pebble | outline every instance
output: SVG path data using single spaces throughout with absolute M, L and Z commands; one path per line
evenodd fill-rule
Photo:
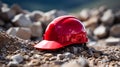
M 10 9 L 7 4 L 3 3 L 5 4 L 2 4 L 1 10 L 0 17 L 3 21 L 9 21 L 10 19 L 8 15 L 8 13 L 10 10 Z
M 7 32 L 7 34 L 19 37 L 19 38 L 27 40 L 31 38 L 31 32 L 30 28 L 20 27 L 13 27 L 9 28 L 6 32 Z
M 48 60 L 53 61 L 57 59 L 57 57 L 55 56 L 53 57 L 52 57 Z
M 14 10 L 10 9 L 11 10 L 7 11 L 7 15 L 10 20 L 13 18 L 15 18 L 13 17 L 17 14 L 16 13 Z
M 62 66 L 61 64 L 61 67 L 82 67 L 75 61 L 70 61 L 66 63 L 65 62 Z
M 12 61 L 8 63 L 7 66 L 10 67 L 17 67 L 19 63 L 15 61 Z
M 72 58 L 73 56 L 74 55 L 69 52 L 66 52 L 65 54 L 64 52 L 65 58 Z
M 68 14 L 64 11 L 52 10 L 49 11 L 45 13 L 44 14 L 42 18 L 39 20 L 42 21 L 45 26 L 46 26 L 54 19 L 59 16 L 65 15 Z
M 74 54 L 77 54 L 79 49 L 78 47 L 73 47 L 73 50 Z
M 98 22 L 99 18 L 97 17 L 93 17 L 89 18 L 86 22 L 85 20 L 83 23 L 84 24 L 86 28 L 90 29 L 92 31 L 98 26 Z
M 106 27 L 102 25 L 101 25 L 95 29 L 93 33 L 95 33 L 93 34 L 99 38 L 103 38 L 107 36 L 108 35 L 108 31 Z
M 62 67 L 89 67 L 89 65 L 86 59 L 82 57 L 80 57 L 76 60 L 72 60 L 63 64 L 63 65 L 60 66 Z
M 115 24 L 117 25 L 112 26 L 110 30 L 110 35 L 116 37 L 120 37 L 120 24 Z
M 89 65 L 87 59 L 86 59 L 83 57 L 79 57 L 77 61 L 80 65 L 82 67 L 89 67 Z
M 19 14 L 15 16 L 12 20 L 13 23 L 17 26 L 28 27 L 32 25 L 32 23 L 30 19 L 31 18 L 25 17 L 27 16 L 23 14 Z
M 119 23 L 120 21 L 120 10 L 116 12 L 115 15 L 115 22 L 113 23 Z
M 19 55 L 21 54 L 17 54 L 15 55 L 14 55 L 11 57 L 12 61 L 17 62 L 15 63 L 19 63 L 23 62 L 23 56 Z
M 98 43 L 95 41 L 91 41 L 87 43 L 89 44 L 87 45 L 92 46 L 94 46 Z
M 17 4 L 13 4 L 11 7 L 11 10 L 15 11 L 16 14 L 24 13 L 22 8 Z
M 65 57 L 63 54 L 57 54 L 57 60 L 63 60 Z
M 3 13 L 9 11 L 10 9 L 7 4 L 3 3 L 1 7 L 1 12 Z
M 31 12 L 29 16 L 33 22 L 37 22 L 41 20 L 40 19 L 44 16 L 44 12 L 40 11 L 33 11 L 32 14 Z
M 92 10 L 91 8 L 90 15 L 92 17 L 93 17 L 96 16 L 94 17 L 100 16 L 100 11 L 98 9 L 94 8 Z
M 40 60 L 36 59 L 32 59 L 27 65 L 28 66 L 33 66 L 40 65 Z
M 49 57 L 49 58 L 53 56 L 53 54 L 49 53 L 44 54 L 45 57 Z
M 34 22 L 30 28 L 32 33 L 32 36 L 35 37 L 41 37 L 42 38 L 43 31 L 42 24 L 41 22 Z
M 36 58 L 40 58 L 42 56 L 38 54 L 34 54 L 33 57 Z
M 112 11 L 113 10 L 108 9 L 110 10 L 105 11 L 102 17 L 101 18 L 102 23 L 107 26 L 112 25 L 114 20 L 114 15 Z
M 106 11 L 107 9 L 108 8 L 104 5 L 102 6 L 100 6 L 98 10 L 102 13 Z
M 120 43 L 120 38 L 108 37 L 110 38 L 105 39 L 106 45 L 116 45 Z
M 27 60 L 30 58 L 28 55 L 24 55 L 24 59 Z
M 84 9 L 79 13 L 80 17 L 80 20 L 83 21 L 87 20 L 90 16 L 90 10 L 88 9 Z

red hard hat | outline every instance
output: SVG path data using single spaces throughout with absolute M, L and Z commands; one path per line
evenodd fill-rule
M 44 49 L 49 50 L 61 48 L 68 45 L 75 44 L 82 44 L 87 42 L 88 40 L 86 33 L 85 28 L 81 22 L 76 18 L 72 16 L 68 15 L 64 16 L 61 16 L 53 20 L 48 26 L 46 30 L 43 39 L 44 37 L 44 40 L 34 46 L 35 48 L 40 49 Z

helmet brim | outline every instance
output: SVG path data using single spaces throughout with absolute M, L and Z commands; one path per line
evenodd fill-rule
M 53 50 L 58 49 L 64 47 L 63 45 L 58 42 L 54 41 L 42 40 L 42 41 L 35 45 L 34 47 L 40 50 Z

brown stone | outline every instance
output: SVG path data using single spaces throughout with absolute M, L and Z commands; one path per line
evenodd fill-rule
M 19 38 L 26 39 L 30 39 L 31 35 L 31 30 L 28 28 L 21 27 L 23 28 L 21 28 L 17 27 L 13 27 L 7 30 L 7 34 L 8 34 L 19 37 Z
M 34 22 L 30 28 L 32 32 L 32 36 L 35 37 L 42 37 L 43 32 L 42 23 L 40 22 Z
M 15 11 L 16 14 L 23 13 L 23 11 L 21 7 L 17 4 L 13 4 L 11 7 L 11 10 Z
M 108 26 L 113 24 L 114 19 L 114 15 L 112 11 L 113 10 L 108 9 L 110 10 L 105 11 L 102 17 L 101 16 L 101 21 L 104 25 Z
M 53 56 L 51 53 L 47 53 L 43 55 L 46 57 L 50 57 L 49 58 Z
M 92 17 L 86 21 L 84 21 L 84 23 L 82 24 L 84 24 L 86 28 L 88 28 L 92 31 L 98 26 L 98 22 L 99 18 L 97 17 Z
M 120 44 L 120 38 L 116 38 L 110 37 L 105 40 L 107 46 L 108 45 L 115 45 Z
M 41 20 L 41 19 L 44 15 L 45 14 L 41 11 L 32 11 L 34 12 L 30 13 L 27 14 L 33 22 L 37 22 Z
M 110 30 L 110 34 L 111 36 L 120 37 L 120 24 L 115 24 L 117 25 L 112 26 Z
M 81 21 L 86 21 L 90 16 L 90 10 L 88 9 L 84 9 L 79 13 L 79 17 Z
M 104 38 L 108 35 L 108 31 L 106 27 L 102 25 L 101 25 L 95 29 L 93 33 L 95 33 L 93 34 L 99 38 Z

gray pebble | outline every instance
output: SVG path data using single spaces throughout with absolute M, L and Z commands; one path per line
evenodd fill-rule
M 19 63 L 15 61 L 10 61 L 12 62 L 9 62 L 7 66 L 10 67 L 16 67 Z
M 15 54 L 17 55 L 13 55 L 11 58 L 13 61 L 17 63 L 21 63 L 23 60 L 23 56 L 19 55 L 21 54 Z
M 61 60 L 65 58 L 66 57 L 62 54 L 57 54 L 57 60 Z
M 73 56 L 74 55 L 69 52 L 66 52 L 65 54 L 64 52 L 65 58 L 72 58 Z

